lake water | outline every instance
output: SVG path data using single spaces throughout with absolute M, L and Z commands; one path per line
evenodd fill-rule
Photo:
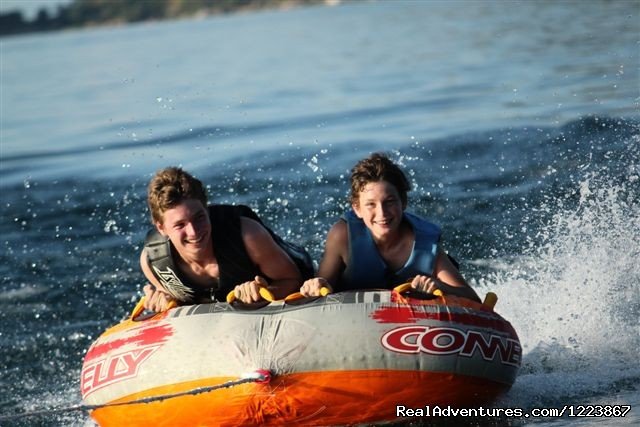
M 180 164 L 208 184 L 212 201 L 249 204 L 280 234 L 307 247 L 318 261 L 326 232 L 347 206 L 348 174 L 354 162 L 374 151 L 385 151 L 405 168 L 415 188 L 410 194 L 410 209 L 443 226 L 445 247 L 460 261 L 463 274 L 481 295 L 490 290 L 500 297 L 496 310 L 515 325 L 523 345 L 523 366 L 514 386 L 498 407 L 561 407 L 567 404 L 633 405 L 625 418 L 477 420 L 476 425 L 637 425 L 640 421 L 640 268 L 640 3 L 636 1 L 444 2 L 377 1 L 224 16 L 1 38 L 0 239 L 0 417 L 44 410 L 44 416 L 5 418 L 4 425 L 92 425 L 86 411 L 50 412 L 80 404 L 79 373 L 85 350 L 104 329 L 125 317 L 139 297 L 143 279 L 137 263 L 143 237 L 150 224 L 145 199 L 146 184 L 157 168 Z

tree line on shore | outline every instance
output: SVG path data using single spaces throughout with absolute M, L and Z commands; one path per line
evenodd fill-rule
M 68 4 L 58 6 L 57 11 L 51 12 L 45 8 L 41 8 L 32 20 L 26 20 L 20 11 L 11 11 L 0 14 L 0 36 L 31 32 L 59 30 L 67 28 L 124 23 L 131 23 L 152 20 L 172 19 L 187 16 L 192 16 L 200 13 L 209 14 L 229 13 L 237 10 L 282 7 L 290 5 L 321 3 L 327 0 L 75 0 Z

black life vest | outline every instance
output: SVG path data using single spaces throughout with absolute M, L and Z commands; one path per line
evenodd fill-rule
M 267 230 L 275 241 L 289 256 L 299 269 L 303 280 L 314 277 L 313 263 L 310 256 L 304 248 L 284 240 L 263 223 L 256 213 L 245 205 L 212 205 L 208 207 L 212 231 L 212 241 L 219 268 L 219 280 L 212 288 L 208 289 L 190 283 L 177 267 L 175 250 L 169 239 L 158 232 L 155 228 L 149 231 L 145 239 L 145 246 L 148 263 L 154 275 L 173 297 L 181 302 L 194 303 L 204 302 L 212 297 L 219 301 L 224 301 L 228 292 L 241 283 L 253 280 L 256 275 L 265 276 L 253 262 L 247 253 L 242 239 L 240 218 L 245 217 L 255 220 Z

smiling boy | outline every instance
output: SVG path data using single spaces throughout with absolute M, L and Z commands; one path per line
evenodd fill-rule
M 373 288 L 390 288 L 409 282 L 414 289 L 430 294 L 438 290 L 446 294 L 456 295 L 479 301 L 477 294 L 466 282 L 440 245 L 441 230 L 438 226 L 418 216 L 406 212 L 410 185 L 403 171 L 384 154 L 375 153 L 356 164 L 352 170 L 351 179 L 351 208 L 329 231 L 317 277 L 305 281 L 299 292 L 306 296 L 318 296 L 321 288 L 325 287 L 336 291 Z
M 260 300 L 259 288 L 266 287 L 279 299 L 299 288 L 304 276 L 309 276 L 310 258 L 304 249 L 284 242 L 261 222 L 255 213 L 246 206 L 208 205 L 206 193 L 201 182 L 180 168 L 170 167 L 158 171 L 148 186 L 148 202 L 154 227 L 148 234 L 140 259 L 142 271 L 150 283 L 144 287 L 145 299 L 145 308 L 154 311 L 165 311 L 172 300 L 184 304 L 207 302 L 214 299 L 224 301 L 226 294 L 232 290 L 237 298 L 246 303 Z

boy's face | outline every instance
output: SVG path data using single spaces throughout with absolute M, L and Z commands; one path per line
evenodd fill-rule
M 156 227 L 161 234 L 168 237 L 174 246 L 183 257 L 191 255 L 196 256 L 211 245 L 211 226 L 207 209 L 198 199 L 188 199 L 165 211 L 162 216 L 163 220 L 156 223 Z
M 404 207 L 397 189 L 387 181 L 369 182 L 358 194 L 358 203 L 352 205 L 355 212 L 364 222 L 376 239 L 381 239 L 398 230 L 402 221 L 403 215 Z

